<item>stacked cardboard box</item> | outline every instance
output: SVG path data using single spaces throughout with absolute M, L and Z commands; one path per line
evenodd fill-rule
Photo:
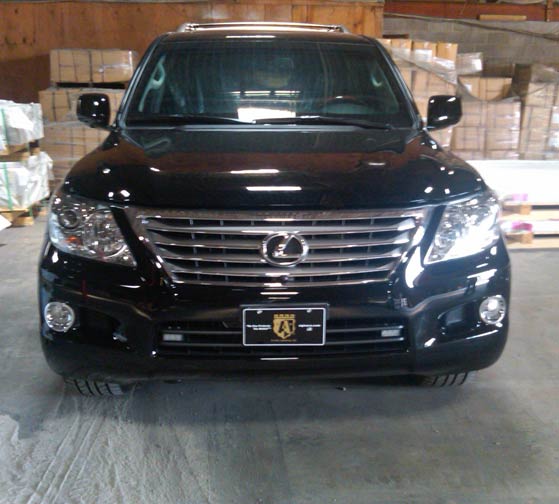
M 50 52 L 50 74 L 52 83 L 124 83 L 130 80 L 137 62 L 137 55 L 134 51 L 115 49 L 55 49 Z
M 538 65 L 518 65 L 515 73 L 514 86 L 514 91 L 521 97 L 523 106 L 522 115 L 522 126 L 520 142 L 520 155 L 525 159 L 559 159 L 559 70 L 553 67 Z
M 427 121 L 428 103 L 430 97 L 436 95 L 456 95 L 456 87 L 435 74 L 421 68 L 414 68 L 411 72 L 411 89 L 415 102 L 424 121 Z M 453 128 L 440 129 L 432 133 L 433 138 L 444 148 L 449 148 L 451 141 Z
M 85 93 L 103 93 L 109 97 L 111 112 L 111 122 L 115 120 L 116 113 L 124 95 L 124 88 L 127 81 L 132 77 L 137 59 L 136 53 L 128 50 L 110 49 L 106 50 L 86 49 L 55 49 L 50 52 L 50 67 L 52 86 L 39 92 L 39 99 L 44 111 L 45 125 L 45 137 L 42 144 L 54 160 L 54 176 L 53 187 L 61 183 L 75 162 L 98 146 L 107 137 L 107 132 L 87 127 L 77 121 L 76 108 L 79 96 Z
M 520 101 L 514 97 L 502 100 L 490 101 L 485 101 L 469 96 L 462 98 L 463 118 L 459 125 L 453 129 L 451 149 L 457 155 L 466 159 L 517 159 L 520 135 L 521 107 Z
M 446 42 L 434 42 L 405 39 L 381 39 L 382 44 L 391 50 L 403 78 L 413 95 L 420 114 L 425 122 L 427 118 L 429 97 L 436 95 L 456 95 L 456 87 L 453 83 L 452 77 L 455 72 L 455 67 L 458 49 L 458 44 Z M 452 128 L 435 131 L 432 135 L 442 147 L 449 147 L 452 135 Z
M 86 93 L 104 93 L 109 97 L 111 110 L 111 122 L 113 122 L 123 97 L 125 89 L 85 88 L 51 87 L 39 92 L 39 101 L 42 107 L 44 120 L 49 122 L 73 121 L 77 120 L 76 111 L 77 102 L 80 95 Z
M 66 122 L 50 123 L 45 125 L 45 138 L 41 146 L 47 151 L 54 161 L 53 173 L 56 186 L 62 181 L 75 162 L 93 150 L 102 143 L 107 135 L 106 131 L 90 128 L 78 122 Z

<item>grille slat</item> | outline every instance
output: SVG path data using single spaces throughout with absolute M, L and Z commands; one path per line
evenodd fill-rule
M 259 268 L 229 268 L 226 270 L 222 268 L 207 267 L 195 269 L 197 268 L 180 267 L 173 264 L 170 268 L 173 273 L 191 274 L 216 275 L 259 277 L 264 276 L 272 278 L 287 276 L 294 277 L 348 275 L 370 273 L 389 271 L 393 270 L 394 262 L 383 266 L 369 267 L 341 267 L 335 266 L 331 267 L 299 268 L 283 269 L 271 267 Z
M 267 264 L 265 260 L 261 258 L 257 258 L 253 255 L 243 254 L 207 254 L 189 255 L 178 253 L 174 253 L 166 249 L 159 255 L 164 259 L 179 261 L 194 261 L 207 262 L 230 263 L 240 264 L 244 263 L 253 264 L 258 261 L 263 264 Z M 401 250 L 396 250 L 391 252 L 375 254 L 371 253 L 365 254 L 357 254 L 345 256 L 338 254 L 310 254 L 305 261 L 305 264 L 310 263 L 352 262 L 385 259 L 393 259 L 401 256 Z
M 352 211 L 316 211 L 286 212 L 258 211 L 254 212 L 165 210 L 128 208 L 126 212 L 134 229 L 174 282 L 196 285 L 263 287 L 295 286 L 299 287 L 353 285 L 387 281 L 405 253 L 409 250 L 416 232 L 426 219 L 426 210 Z M 293 266 L 270 265 L 261 254 L 262 246 L 267 237 L 277 233 L 291 233 L 303 237 L 310 251 L 303 261 Z

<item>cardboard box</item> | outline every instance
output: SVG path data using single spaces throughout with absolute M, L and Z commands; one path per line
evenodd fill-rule
M 521 152 L 534 151 L 538 151 L 542 152 L 547 150 L 548 136 L 549 134 L 548 130 L 544 130 L 540 129 L 536 130 L 527 129 L 523 129 L 521 132 L 519 149 Z
M 86 49 L 56 49 L 50 51 L 50 71 L 51 81 L 56 82 L 83 82 L 81 83 L 91 82 L 91 72 L 90 51 Z
M 483 54 L 480 52 L 476 53 L 459 53 L 456 58 L 456 70 L 458 75 L 479 75 L 483 70 Z
M 528 83 L 522 90 L 522 94 L 519 95 L 523 98 L 524 103 L 528 106 L 551 108 L 555 105 L 557 94 L 557 85 L 553 83 Z
M 521 125 L 522 129 L 549 129 L 551 125 L 552 113 L 552 108 L 526 105 L 523 110 Z
M 414 72 L 412 68 L 399 68 L 400 72 L 406 84 L 411 91 L 413 84 L 413 76 Z
M 520 129 L 521 125 L 521 102 L 517 99 L 509 99 L 498 101 L 489 101 L 483 103 L 484 121 L 485 126 L 489 129 Z
M 457 58 L 458 48 L 458 44 L 454 43 L 442 42 L 437 42 L 436 49 L 436 57 L 450 60 L 456 62 Z
M 401 38 L 399 39 L 391 39 L 391 47 L 394 48 L 404 49 L 411 50 L 412 48 L 412 40 L 408 39 Z
M 108 83 L 125 82 L 131 79 L 137 60 L 137 54 L 133 51 L 114 49 L 99 50 L 89 49 L 55 49 L 50 51 L 50 69 L 51 81 L 57 83 Z
M 90 128 L 78 122 L 66 122 L 62 123 L 52 123 L 45 125 L 45 137 L 41 144 L 43 150 L 47 152 L 56 164 L 61 161 L 77 160 L 92 151 L 101 144 L 108 134 L 107 131 Z
M 511 92 L 512 78 L 494 77 L 465 76 L 459 78 L 460 82 L 470 95 L 476 98 L 487 101 L 494 100 L 500 100 L 506 98 Z
M 459 76 L 459 82 L 466 90 L 469 94 L 473 97 L 479 98 L 480 92 L 480 76 Z
M 94 88 L 53 88 L 55 87 L 39 91 L 39 99 L 43 112 L 43 116 L 45 120 L 50 122 L 73 121 L 77 120 L 76 111 L 77 102 L 80 95 L 86 93 L 101 93 L 106 94 L 109 98 L 111 110 L 111 123 L 113 122 L 121 102 L 124 95 L 124 90 L 118 89 L 110 89 L 102 88 L 98 89 Z
M 452 134 L 451 147 L 453 151 L 458 150 L 481 152 L 485 152 L 485 130 L 482 128 L 474 128 L 461 126 L 457 126 L 453 130 Z
M 428 107 L 428 103 L 429 99 L 420 97 L 414 99 L 415 102 L 419 112 L 424 121 L 426 121 L 427 117 Z
M 433 55 L 436 55 L 437 47 L 437 43 L 435 42 L 424 41 L 418 40 L 413 40 L 412 43 L 412 50 L 416 51 L 417 50 L 427 50 L 432 51 Z
M 520 129 L 515 129 L 499 128 L 497 129 L 487 129 L 486 134 L 485 143 L 486 151 L 511 151 L 518 152 L 519 148 L 520 134 Z
M 482 127 L 485 125 L 486 117 L 486 103 L 482 101 L 468 97 L 464 97 L 462 100 L 462 119 L 459 126 L 470 127 Z
M 511 90 L 512 80 L 511 78 L 495 77 L 480 77 L 479 98 L 485 100 L 499 100 L 503 99 L 509 95 Z
M 130 80 L 137 63 L 137 54 L 133 51 L 128 51 L 116 49 L 110 49 L 106 50 L 91 50 L 91 65 L 92 78 L 90 82 L 101 83 L 126 82 Z
M 436 95 L 452 95 L 456 93 L 456 89 L 455 86 L 441 78 L 437 75 L 422 69 L 418 69 L 414 71 L 412 87 L 412 93 L 417 97 L 428 97 Z
M 492 151 L 488 151 L 484 154 L 484 158 L 489 159 L 519 159 L 521 154 L 517 151 L 509 150 L 502 150 L 504 151 L 497 150 Z
M 454 154 L 460 158 L 467 161 L 484 159 L 485 157 L 484 153 L 481 151 L 470 151 L 458 149 L 452 149 L 453 154 Z
M 559 130 L 559 107 L 552 107 L 551 111 L 550 122 L 550 129 L 553 130 Z

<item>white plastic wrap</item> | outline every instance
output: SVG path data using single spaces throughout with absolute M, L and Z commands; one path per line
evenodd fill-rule
M 29 157 L 27 160 L 18 162 L 0 162 L 0 208 L 10 210 L 27 208 L 45 198 L 49 196 L 49 179 L 52 166 L 52 160 L 46 153 L 42 152 L 37 155 Z
M 40 105 L 35 103 L 27 104 L 21 104 L 5 100 L 0 100 L 0 152 L 4 150 L 9 146 L 18 146 L 41 139 L 44 135 L 43 127 L 42 110 Z

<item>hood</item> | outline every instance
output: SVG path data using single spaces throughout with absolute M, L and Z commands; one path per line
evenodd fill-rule
M 484 189 L 485 185 L 476 171 L 466 163 L 444 151 L 424 132 L 395 130 L 391 131 L 344 128 L 244 128 L 215 126 L 209 128 L 137 129 L 111 133 L 101 146 L 76 164 L 66 179 L 65 189 L 72 193 L 107 202 L 132 204 L 141 206 L 216 209 L 307 208 L 322 209 L 402 207 L 437 203 L 465 196 Z

